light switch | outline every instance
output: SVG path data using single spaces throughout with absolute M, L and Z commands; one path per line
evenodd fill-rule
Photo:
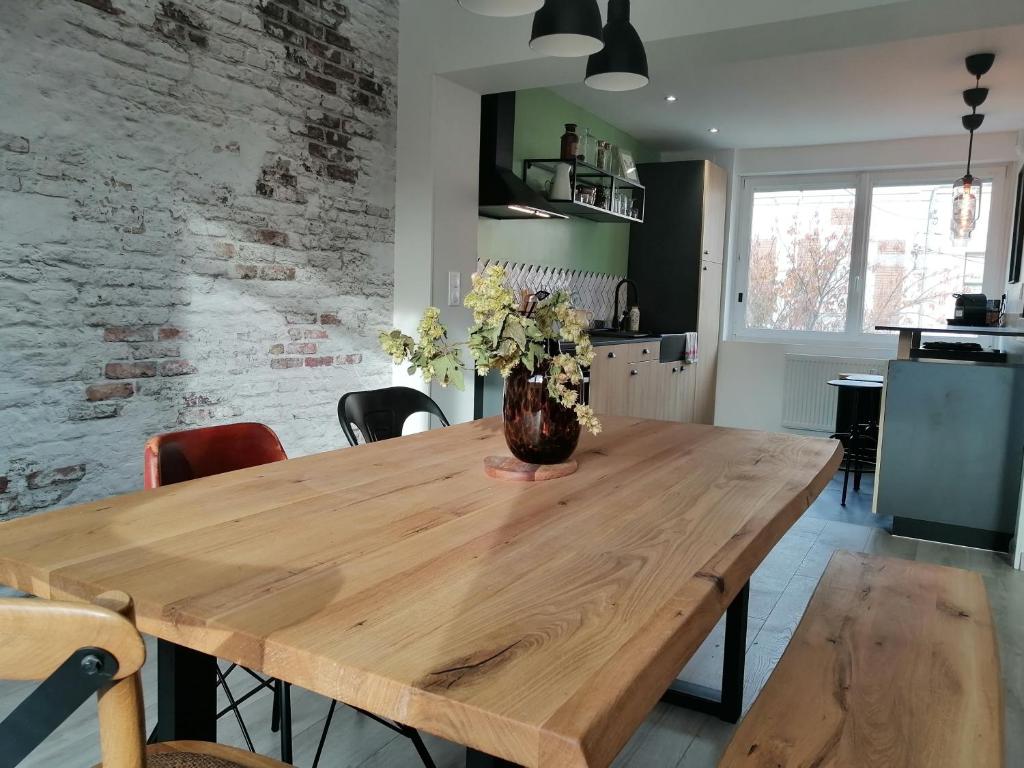
M 461 273 L 457 271 L 450 271 L 448 274 L 448 306 L 454 307 L 462 304 L 461 296 Z

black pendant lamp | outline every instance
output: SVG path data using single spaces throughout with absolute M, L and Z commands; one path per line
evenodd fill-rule
M 608 22 L 603 31 L 605 45 L 604 49 L 590 56 L 587 66 L 585 84 L 593 88 L 608 91 L 624 91 L 638 89 L 647 85 L 649 81 L 648 61 L 644 46 L 636 30 L 630 22 L 630 0 L 608 0 Z
M 458 0 L 459 4 L 467 10 L 481 15 L 493 17 L 514 17 L 533 13 L 542 7 L 544 0 Z
M 604 46 L 602 35 L 602 19 L 596 0 L 545 0 L 544 5 L 534 16 L 530 47 L 543 55 L 561 57 L 573 57 L 588 56 L 601 50 Z
M 972 109 L 971 114 L 962 116 L 963 127 L 970 133 L 966 173 L 954 183 L 951 228 L 951 237 L 955 245 L 966 245 L 970 239 L 980 215 L 982 188 L 981 181 L 974 178 L 971 172 L 974 132 L 980 128 L 984 120 L 984 114 L 977 114 L 977 108 L 983 104 L 988 94 L 988 89 L 980 87 L 980 77 L 988 72 L 994 61 L 994 54 L 982 53 L 966 57 L 966 65 L 969 73 L 976 78 L 976 86 L 963 92 L 964 103 Z

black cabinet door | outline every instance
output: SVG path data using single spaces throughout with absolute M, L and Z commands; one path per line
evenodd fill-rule
M 628 276 L 637 284 L 641 314 L 641 329 L 655 333 L 697 331 L 703 212 L 704 161 L 641 164 L 637 167 L 641 182 L 646 186 L 645 223 L 631 225 Z

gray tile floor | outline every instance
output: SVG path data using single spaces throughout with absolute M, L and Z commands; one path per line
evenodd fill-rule
M 1024 573 L 1012 570 L 1001 557 L 985 552 L 891 537 L 884 528 L 888 521 L 875 519 L 870 512 L 870 478 L 859 493 L 852 495 L 846 508 L 839 506 L 840 475 L 765 559 L 752 578 L 747 643 L 747 666 L 744 702 L 748 708 L 780 658 L 832 552 L 839 548 L 944 564 L 979 571 L 984 575 L 997 623 L 1005 691 L 1008 766 L 1015 764 L 1008 756 L 1024 754 Z M 658 705 L 615 761 L 616 768 L 702 768 L 714 766 L 734 727 L 690 711 Z M 409 742 L 374 722 L 346 708 L 339 708 L 332 725 L 321 765 L 328 768 L 401 768 L 420 765 Z M 35 768 L 87 768 L 99 762 L 94 705 L 82 708 L 23 765 Z M 295 732 L 295 764 L 307 768 L 311 765 L 329 702 L 313 694 L 295 690 L 293 701 Z M 681 675 L 687 680 L 717 686 L 725 626 L 720 623 Z M 276 736 L 269 732 L 270 696 L 260 695 L 242 705 L 258 751 L 277 756 Z M 424 736 L 439 768 L 461 768 L 465 757 L 461 747 L 430 736 Z M 0 683 L 0 716 L 6 715 L 30 688 L 26 684 Z M 155 667 L 147 662 L 143 676 L 149 725 L 155 719 Z M 231 719 L 220 722 L 220 740 L 242 746 L 241 732 Z M 241 672 L 231 677 L 242 688 Z

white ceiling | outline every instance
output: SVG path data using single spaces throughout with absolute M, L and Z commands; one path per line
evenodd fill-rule
M 634 23 L 647 45 L 652 81 L 645 90 L 611 94 L 592 90 L 581 84 L 585 61 L 537 58 L 528 47 L 530 18 L 490 19 L 466 12 L 453 0 L 405 0 L 402 12 L 403 35 L 413 26 L 434 51 L 435 71 L 479 92 L 546 86 L 660 149 L 790 146 L 956 134 L 964 106 L 959 92 L 973 84 L 962 63 L 966 54 L 988 49 L 998 53 L 994 68 L 981 84 L 991 87 L 983 132 L 1024 129 L 1024 0 L 734 0 L 637 0 L 632 4 Z M 679 98 L 673 105 L 663 101 L 669 92 Z M 706 132 L 711 125 L 721 129 L 717 135 Z

